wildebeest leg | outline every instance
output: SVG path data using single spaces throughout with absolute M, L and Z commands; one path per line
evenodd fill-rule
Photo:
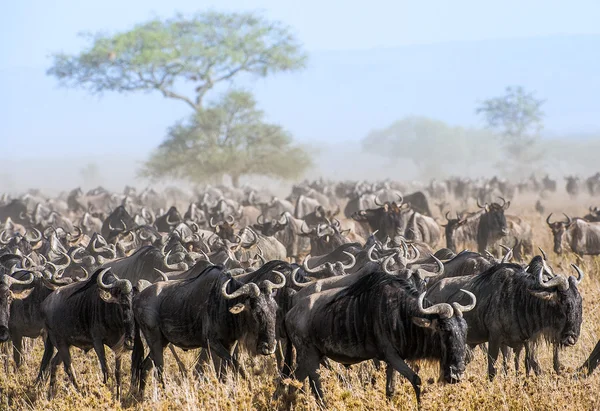
M 16 369 L 20 368 L 20 367 L 22 363 L 23 343 L 23 339 L 21 336 L 17 336 L 13 335 L 12 337 L 13 349 L 13 356 L 15 364 Z
M 171 344 L 168 345 L 168 346 L 172 354 L 175 359 L 178 366 L 180 372 L 184 377 L 187 375 L 187 371 L 184 364 L 183 363 L 175 350 L 175 347 Z
M 153 361 L 149 353 L 144 360 L 142 362 L 140 366 L 139 383 L 139 393 L 143 395 L 145 388 L 146 383 L 148 374 L 151 369 L 152 369 L 153 365 Z
M 283 379 L 288 378 L 292 375 L 293 361 L 293 347 L 292 343 L 288 339 L 285 346 L 285 353 L 283 365 L 280 372 Z
M 578 371 L 582 372 L 584 368 L 587 368 L 587 376 L 591 375 L 600 362 L 600 340 L 599 340 L 589 357 L 584 363 L 581 367 L 579 367 Z
M 560 348 L 558 344 L 554 344 L 553 347 L 553 367 L 556 373 L 559 374 L 561 373 L 560 354 Z
M 49 337 L 46 337 L 45 343 L 45 347 L 43 357 L 41 362 L 39 371 L 36 383 L 42 382 L 47 376 L 47 370 L 53 355 L 54 355 L 54 347 L 51 342 Z
M 511 352 L 511 348 L 506 345 L 502 345 L 501 350 L 503 358 L 503 370 L 505 375 L 507 375 L 508 371 L 508 361 L 510 361 Z
M 164 343 L 158 338 L 151 341 L 147 341 L 149 348 L 149 355 L 155 367 L 158 379 L 162 385 L 163 391 L 166 387 L 163 374 L 164 368 L 164 349 L 167 344 Z
M 395 390 L 396 375 L 395 370 L 388 362 L 386 370 L 386 396 L 389 400 L 393 397 Z
M 121 353 L 115 353 L 115 374 L 116 392 L 116 396 L 117 400 L 120 400 L 121 394 L 121 363 Z
M 409 380 L 415 392 L 417 400 L 417 404 L 421 405 L 420 404 L 421 386 L 421 380 L 419 376 L 409 367 L 403 359 L 399 357 L 396 353 L 392 351 L 388 351 L 386 354 L 386 360 L 388 363 L 390 365 L 402 375 Z M 387 386 L 386 389 L 387 392 Z
M 536 375 L 536 376 L 542 373 L 541 367 L 537 359 L 537 355 L 536 344 L 532 342 L 527 342 L 523 345 L 525 345 L 525 359 L 526 373 L 528 377 L 532 369 Z
M 236 358 L 232 357 L 231 353 L 219 342 L 214 343 L 210 343 L 209 346 L 212 354 L 214 352 L 220 359 L 226 363 L 224 365 L 228 366 L 232 365 L 235 371 L 239 373 L 243 379 L 247 379 L 245 371 L 241 368 L 239 363 Z M 223 379 L 225 378 L 225 374 L 221 374 L 219 378 Z
M 66 343 L 62 343 L 57 347 L 58 353 L 62 360 L 64 369 L 71 382 L 78 391 L 79 389 L 78 384 L 73 370 L 69 347 Z
M 514 356 L 515 375 L 519 375 L 520 361 L 521 354 L 523 349 L 523 345 L 520 345 L 515 348 L 514 349 L 515 358 Z
M 106 385 L 108 382 L 108 373 L 106 360 L 105 349 L 103 344 L 101 340 L 95 339 L 93 342 L 94 349 L 98 357 L 100 364 L 101 370 L 103 377 L 103 383 Z
M 53 398 L 55 394 L 56 390 L 55 384 L 56 382 L 56 374 L 58 367 L 62 362 L 62 358 L 59 352 L 52 359 L 51 364 L 50 381 L 48 397 L 49 400 Z
M 499 355 L 500 345 L 497 341 L 490 340 L 488 344 L 488 379 L 493 380 L 496 375 L 496 371 L 495 364 Z
M 308 376 L 311 389 L 317 400 L 323 403 L 323 393 L 319 373 L 318 375 L 318 370 L 320 362 L 320 355 L 315 351 L 311 350 L 307 347 L 297 348 L 297 367 L 295 371 L 295 376 L 297 380 L 303 382 Z

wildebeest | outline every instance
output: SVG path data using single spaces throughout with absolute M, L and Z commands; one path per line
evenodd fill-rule
M 501 198 L 503 200 L 503 204 L 493 203 L 482 206 L 478 204 L 479 207 L 485 209 L 485 213 L 482 214 L 479 220 L 477 231 L 477 235 L 478 253 L 484 253 L 489 245 L 496 243 L 503 237 L 509 234 L 506 218 L 504 212 L 510 205 L 510 200 L 508 202 Z
M 86 281 L 64 286 L 51 293 L 40 306 L 48 335 L 46 339 L 44 353 L 39 371 L 38 380 L 44 379 L 49 365 L 51 366 L 49 395 L 54 396 L 57 367 L 63 362 L 65 371 L 73 385 L 77 388 L 78 386 L 71 363 L 70 346 L 75 346 L 86 351 L 94 349 L 98 357 L 103 376 L 103 382 L 107 384 L 108 376 L 104 345 L 108 346 L 115 354 L 115 377 L 117 398 L 120 398 L 121 372 L 121 357 L 124 352 L 123 348 L 133 349 L 134 341 L 134 320 L 132 308 L 132 284 L 127 280 L 120 279 L 110 272 L 109 268 L 99 269 Z M 53 357 L 55 348 L 59 353 Z
M 285 317 L 286 332 L 297 351 L 297 367 L 294 373 L 296 378 L 302 382 L 308 376 L 312 390 L 317 398 L 322 399 L 323 395 L 318 369 L 323 357 L 345 364 L 353 364 L 372 359 L 380 359 L 389 364 L 388 372 L 398 371 L 410 381 L 420 402 L 420 377 L 407 366 L 405 360 L 430 359 L 439 359 L 444 380 L 448 382 L 460 382 L 465 368 L 466 339 L 467 329 L 462 313 L 471 310 L 475 305 L 475 297 L 467 306 L 442 304 L 424 308 L 424 293 L 419 295 L 413 284 L 402 278 L 381 272 L 377 272 L 363 277 L 347 288 L 335 289 L 313 294 L 298 301 Z M 287 346 L 286 359 L 291 357 L 291 346 Z M 392 394 L 388 388 L 387 395 Z
M 577 286 L 584 275 L 578 267 L 574 266 L 579 278 L 557 276 L 546 282 L 543 277 L 544 270 L 541 265 L 537 274 L 529 273 L 518 264 L 501 264 L 493 266 L 482 274 L 463 277 L 448 278 L 440 281 L 427 290 L 427 297 L 434 302 L 460 302 L 465 299 L 458 291 L 462 289 L 470 291 L 477 297 L 477 309 L 464 316 L 469 328 L 467 342 L 473 346 L 489 341 L 488 374 L 491 379 L 496 375 L 495 362 L 502 346 L 507 346 L 517 350 L 522 348 L 523 344 L 542 335 L 554 343 L 564 346 L 571 346 L 575 344 L 579 336 L 582 317 L 582 301 Z
M 547 217 L 546 221 L 552 232 L 554 243 L 554 252 L 561 255 L 563 251 L 563 243 L 567 244 L 570 250 L 581 256 L 586 255 L 596 255 L 600 254 L 600 222 L 589 222 L 579 218 L 572 219 L 565 214 L 566 221 L 550 222 L 552 213 Z
M 144 361 L 140 352 L 143 348 L 139 334 L 136 338 L 136 346 L 132 363 L 133 384 L 139 383 L 139 389 L 143 393 L 148 372 L 154 364 L 164 389 L 163 369 L 164 365 L 163 354 L 164 348 L 170 343 L 183 349 L 205 348 L 244 375 L 236 359 L 232 355 L 234 346 L 238 340 L 245 339 L 247 348 L 252 347 L 259 353 L 265 355 L 273 354 L 276 348 L 275 331 L 277 306 L 272 293 L 285 285 L 285 276 L 276 284 L 264 279 L 259 284 L 251 283 L 243 284 L 225 273 L 222 266 L 210 266 L 195 277 L 189 279 L 155 283 L 143 290 L 135 300 L 134 305 L 135 317 L 140 330 L 144 336 L 150 351 Z
M 30 285 L 34 280 L 34 274 L 29 272 L 26 279 L 19 279 L 7 273 L 0 273 L 0 342 L 7 342 L 10 338 L 9 323 L 11 311 L 11 304 L 16 300 L 20 300 L 28 297 L 33 290 L 33 288 L 27 288 L 19 290 L 12 288 L 21 285 Z M 23 273 L 23 271 L 19 271 L 16 273 Z

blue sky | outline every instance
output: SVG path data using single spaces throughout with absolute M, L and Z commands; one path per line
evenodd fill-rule
M 313 1 L 187 1 L 142 0 L 66 1 L 21 1 L 0 4 L 0 24 L 3 40 L 0 44 L 0 108 L 0 140 L 10 140 L 12 149 L 42 155 L 64 152 L 81 153 L 109 153 L 117 147 L 142 155 L 161 142 L 167 127 L 188 113 L 185 105 L 154 94 L 122 95 L 111 93 L 98 98 L 81 91 L 58 88 L 54 79 L 44 75 L 49 63 L 48 55 L 55 51 L 75 52 L 83 45 L 76 34 L 81 31 L 117 31 L 156 16 L 163 17 L 206 9 L 233 11 L 258 9 L 268 18 L 280 20 L 291 26 L 311 56 L 308 70 L 258 82 L 254 87 L 260 104 L 271 120 L 281 123 L 302 141 L 326 138 L 336 141 L 357 140 L 371 129 L 385 126 L 393 120 L 412 114 L 433 116 L 455 124 L 476 125 L 477 121 L 473 113 L 474 100 L 502 92 L 504 85 L 516 83 L 530 87 L 549 99 L 547 125 L 548 132 L 591 132 L 600 130 L 594 98 L 600 90 L 598 51 L 600 30 L 597 19 L 600 14 L 600 1 L 505 0 L 501 1 Z M 540 44 L 535 52 L 529 53 L 527 46 L 516 55 L 510 52 L 522 44 Z M 564 61 L 553 53 L 553 42 L 560 43 L 556 49 L 573 55 Z M 470 72 L 479 55 L 488 56 L 478 72 Z M 502 39 L 533 39 L 531 43 Z M 478 44 L 482 49 L 471 50 L 469 44 Z M 539 73 L 551 63 L 552 71 Z M 576 89 L 571 85 L 572 77 L 578 81 Z M 503 53 L 494 55 L 494 46 Z

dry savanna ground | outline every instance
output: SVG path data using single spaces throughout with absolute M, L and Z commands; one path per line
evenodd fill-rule
M 516 199 L 508 213 L 522 215 L 533 225 L 535 245 L 543 247 L 548 253 L 555 271 L 570 274 L 569 264 L 576 261 L 586 274 L 580 289 L 583 299 L 583 324 L 580 338 L 575 347 L 565 349 L 561 354 L 564 370 L 560 376 L 553 372 L 551 349 L 543 343 L 538 352 L 545 373 L 538 377 L 515 376 L 512 364 L 507 375 L 500 373 L 492 383 L 486 377 L 486 360 L 480 349 L 476 351 L 476 358 L 467 368 L 465 379 L 457 385 L 438 385 L 436 367 L 432 364 L 422 364 L 420 374 L 423 381 L 422 409 L 427 410 L 600 410 L 600 370 L 589 378 L 577 379 L 573 377 L 575 369 L 583 363 L 600 337 L 600 258 L 585 257 L 582 262 L 573 253 L 558 257 L 553 253 L 550 233 L 541 216 L 533 212 L 533 202 Z M 208 409 L 229 410 L 268 409 L 317 410 L 321 408 L 308 392 L 308 383 L 293 399 L 285 395 L 273 401 L 276 384 L 274 360 L 261 358 L 254 362 L 244 361 L 251 377 L 247 380 L 230 380 L 226 385 L 209 376 L 201 380 L 192 377 L 181 377 L 171 354 L 165 350 L 167 388 L 164 392 L 154 380 L 147 387 L 145 401 L 141 403 L 131 395 L 125 394 L 120 402 L 114 399 L 114 379 L 110 380 L 108 386 L 103 386 L 95 353 L 72 349 L 77 378 L 82 389 L 78 392 L 69 384 L 61 367 L 59 371 L 59 387 L 57 395 L 52 401 L 47 401 L 47 386 L 37 387 L 34 383 L 44 346 L 38 339 L 26 355 L 26 364 L 16 373 L 11 365 L 9 372 L 0 371 L 0 409 L 64 410 L 69 409 L 119 409 L 138 410 Z M 389 402 L 385 396 L 385 371 L 375 372 L 370 362 L 354 366 L 348 371 L 336 365 L 333 371 L 321 369 L 328 408 L 334 410 L 351 410 L 417 409 L 413 389 L 406 380 L 399 378 L 395 397 Z M 573 216 L 582 215 L 590 203 L 582 199 L 576 204 L 565 201 L 548 201 L 549 211 L 567 211 Z M 124 362 L 125 374 L 123 392 L 129 392 L 129 359 Z M 194 359 L 194 352 L 182 353 L 182 358 L 190 367 Z M 114 366 L 113 356 L 109 355 L 109 365 Z

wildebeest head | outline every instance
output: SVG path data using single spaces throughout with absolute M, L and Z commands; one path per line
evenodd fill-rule
M 214 229 L 216 234 L 223 240 L 235 241 L 235 237 L 234 230 L 236 224 L 233 215 L 229 215 L 224 221 L 215 222 L 212 216 L 209 222 L 210 227 Z
M 594 207 L 589 207 L 589 213 L 583 217 L 586 221 L 592 222 L 596 222 L 600 221 L 600 209 L 596 206 Z
M 281 280 L 276 284 L 268 280 L 261 281 L 258 285 L 254 283 L 249 283 L 241 285 L 236 281 L 238 288 L 233 292 L 234 280 L 230 277 L 222 286 L 221 291 L 224 298 L 236 303 L 229 308 L 229 312 L 236 315 L 245 315 L 244 322 L 248 335 L 247 340 L 256 341 L 256 351 L 263 355 L 270 355 L 275 352 L 276 344 L 276 320 L 277 306 L 274 296 L 274 291 L 285 286 L 286 280 L 285 276 L 277 272 L 274 272 Z
M 445 228 L 446 243 L 446 247 L 452 250 L 456 251 L 455 231 L 460 227 L 464 225 L 468 220 L 464 217 L 457 215 L 455 220 L 449 217 L 449 212 L 446 212 L 445 216 L 447 221 L 447 223 L 441 226 Z
M 134 337 L 134 319 L 132 307 L 133 289 L 131 282 L 125 279 L 119 279 L 115 274 L 111 272 L 110 268 L 99 269 L 96 273 L 96 281 L 100 298 L 106 303 L 114 304 L 118 304 L 122 311 L 123 320 L 125 329 L 125 347 L 128 349 L 133 349 Z
M 257 219 L 257 223 L 252 226 L 266 236 L 272 236 L 286 227 L 288 223 L 288 219 L 287 214 L 283 213 L 280 219 L 265 220 L 264 215 L 260 214 Z
M 502 236 L 509 235 L 506 219 L 504 212 L 510 205 L 510 201 L 506 202 L 503 198 L 499 198 L 503 201 L 503 204 L 493 203 L 482 206 L 478 203 L 477 205 L 481 208 L 485 209 L 485 213 L 482 217 L 482 221 L 487 229 L 488 233 L 491 235 L 498 234 Z M 480 222 L 480 227 L 484 227 L 483 226 Z
M 26 298 L 32 292 L 33 288 L 24 289 L 19 291 L 11 290 L 12 287 L 16 285 L 28 285 L 32 283 L 35 277 L 32 272 L 19 271 L 13 275 L 5 274 L 0 274 L 0 342 L 4 342 L 8 341 L 10 337 L 9 332 L 10 307 L 13 300 L 22 299 Z M 23 279 L 16 279 L 20 276 L 25 278 Z M 24 277 L 21 273 L 26 274 Z
M 564 221 L 551 222 L 550 220 L 553 213 L 550 213 L 547 218 L 546 221 L 551 230 L 553 235 L 554 245 L 554 252 L 557 254 L 561 254 L 563 250 L 562 246 L 562 242 L 564 235 L 566 231 L 572 223 L 572 219 L 564 213 L 566 220 Z
M 538 271 L 537 278 L 537 287 L 529 291 L 533 296 L 549 302 L 555 309 L 551 320 L 557 325 L 556 330 L 560 330 L 558 335 L 555 336 L 556 342 L 564 346 L 573 346 L 577 341 L 580 334 L 582 319 L 582 299 L 578 290 L 578 286 L 583 278 L 584 274 L 578 266 L 571 264 L 579 277 L 569 276 L 568 278 L 558 275 L 547 281 L 543 279 L 544 271 L 543 267 Z
M 421 314 L 426 314 L 428 318 L 413 317 L 413 322 L 420 327 L 425 327 L 431 329 L 439 338 L 441 347 L 440 368 L 444 378 L 447 383 L 455 383 L 461 380 L 465 370 L 466 345 L 467 337 L 467 323 L 463 317 L 463 313 L 471 310 L 476 306 L 476 299 L 475 295 L 465 290 L 460 290 L 470 297 L 471 301 L 466 307 L 456 302 L 452 303 L 452 305 L 445 303 L 436 304 L 428 308 L 424 308 L 423 304 L 425 293 L 421 294 L 418 301 L 418 307 Z

